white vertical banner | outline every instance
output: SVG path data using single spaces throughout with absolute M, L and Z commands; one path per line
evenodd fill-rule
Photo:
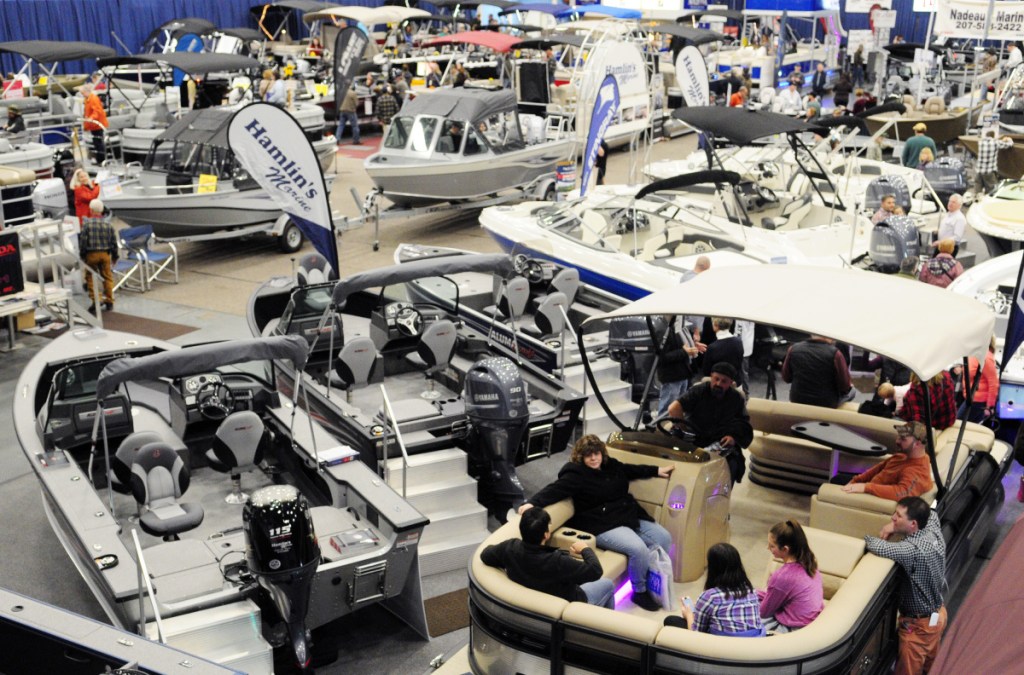
M 936 35 L 963 38 L 986 38 L 986 19 L 990 21 L 987 34 L 988 39 L 1014 41 L 1019 39 L 1024 31 L 1024 2 L 1013 2 L 1001 0 L 995 4 L 990 18 L 988 0 L 938 0 L 935 18 L 935 31 Z
M 707 66 L 703 55 L 697 47 L 690 45 L 683 48 L 677 57 L 675 65 L 677 82 L 682 90 L 683 97 L 686 105 L 691 107 L 709 105 L 709 79 Z

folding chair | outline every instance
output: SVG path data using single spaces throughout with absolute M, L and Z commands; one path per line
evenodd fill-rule
M 179 279 L 176 247 L 170 242 L 160 242 L 170 247 L 171 252 L 154 251 L 151 247 L 156 242 L 151 225 L 141 225 L 123 229 L 119 233 L 124 246 L 129 250 L 128 258 L 141 261 L 147 286 L 151 288 L 153 280 L 168 283 L 178 283 Z
M 132 257 L 129 241 L 121 234 L 127 230 L 118 231 L 118 243 L 120 248 L 125 251 L 127 255 L 123 255 L 111 265 L 115 281 L 114 288 L 115 293 L 121 289 L 142 293 L 148 289 L 143 261 Z M 88 269 L 83 273 L 92 274 Z

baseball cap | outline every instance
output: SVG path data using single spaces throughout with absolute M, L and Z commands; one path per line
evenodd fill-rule
M 922 422 L 916 421 L 912 421 L 895 427 L 897 434 L 901 436 L 912 436 L 917 440 L 922 442 L 925 441 L 927 434 L 927 428 Z

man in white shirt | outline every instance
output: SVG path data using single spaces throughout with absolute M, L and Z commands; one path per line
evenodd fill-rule
M 1008 75 L 1016 66 L 1021 64 L 1024 60 L 1024 56 L 1021 51 L 1016 42 L 1011 42 L 1008 46 L 1007 58 L 1005 65 L 1005 73 Z
M 781 112 L 789 114 L 798 113 L 802 108 L 802 99 L 796 84 L 790 84 L 788 88 L 780 93 L 776 98 Z
M 965 234 L 967 222 L 962 210 L 963 197 L 958 194 L 951 194 L 947 206 L 948 211 L 941 221 L 938 230 L 937 242 L 946 239 L 953 239 L 956 243 L 953 255 L 957 253 L 960 245 L 965 241 Z

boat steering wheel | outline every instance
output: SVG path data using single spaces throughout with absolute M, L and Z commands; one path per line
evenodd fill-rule
M 396 329 L 403 335 L 409 337 L 416 337 L 421 334 L 423 326 L 423 316 L 417 309 L 411 306 L 406 306 L 399 309 L 394 320 Z
M 774 203 L 778 202 L 778 198 L 774 191 L 757 183 L 756 188 L 759 197 L 767 203 Z
M 513 266 L 516 272 L 525 275 L 527 279 L 530 283 L 540 283 L 544 277 L 544 269 L 540 263 L 523 254 L 517 254 L 513 259 Z
M 220 421 L 226 418 L 234 408 L 234 396 L 230 388 L 222 382 L 216 381 L 210 381 L 203 385 L 196 393 L 197 406 L 202 418 L 212 421 Z
M 658 431 L 663 434 L 671 437 L 681 439 L 689 442 L 693 442 L 696 436 L 697 431 L 690 422 L 684 419 L 672 417 L 663 417 L 655 422 L 655 426 Z

